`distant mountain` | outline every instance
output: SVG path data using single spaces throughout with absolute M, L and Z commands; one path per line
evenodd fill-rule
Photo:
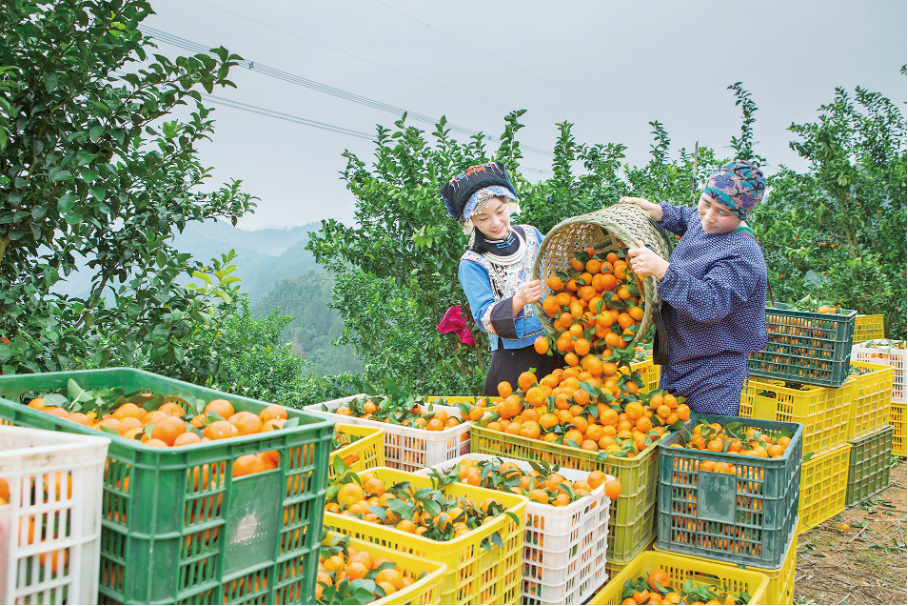
M 305 250 L 309 232 L 318 230 L 322 225 L 315 223 L 283 229 L 271 228 L 251 231 L 239 229 L 224 221 L 216 222 L 212 221 L 204 223 L 189 223 L 182 233 L 176 232 L 172 243 L 178 251 L 191 254 L 194 259 L 207 263 L 213 258 L 220 259 L 221 255 L 234 249 L 238 255 L 234 263 L 239 267 L 234 275 L 242 279 L 241 290 L 247 294 L 251 302 L 259 301 L 283 278 L 298 276 L 310 269 L 318 267 L 311 253 Z M 91 285 L 91 272 L 83 270 L 70 275 L 55 290 L 63 294 L 82 297 L 88 296 Z M 188 282 L 189 278 L 182 278 L 180 282 Z

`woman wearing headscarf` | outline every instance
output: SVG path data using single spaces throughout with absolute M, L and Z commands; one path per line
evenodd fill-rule
M 498 383 L 506 381 L 515 388 L 520 373 L 533 368 L 540 377 L 555 369 L 561 356 L 538 355 L 533 346 L 534 341 L 545 333 L 531 305 L 542 297 L 541 281 L 531 279 L 534 259 L 543 237 L 539 230 L 530 225 L 510 225 L 510 214 L 519 211 L 518 200 L 503 163 L 490 162 L 472 167 L 453 178 L 441 188 L 440 193 L 448 211 L 470 237 L 467 249 L 461 257 L 458 276 L 468 300 L 471 313 L 478 327 L 489 335 L 492 355 L 482 395 L 498 396 Z
M 669 231 L 683 236 L 667 262 L 637 241 L 638 248 L 628 250 L 631 267 L 636 274 L 659 277 L 658 293 L 663 302 L 662 312 L 670 347 L 668 364 L 662 366 L 660 387 L 687 398 L 687 405 L 695 412 L 737 416 L 742 390 L 748 378 L 747 355 L 763 349 L 768 341 L 765 320 L 767 272 L 762 250 L 746 220 L 748 215 L 761 200 L 765 189 L 763 174 L 753 163 L 737 161 L 723 166 L 708 179 L 696 208 L 672 206 L 666 202 L 655 204 L 640 198 L 622 198 L 620 202 L 636 204 Z

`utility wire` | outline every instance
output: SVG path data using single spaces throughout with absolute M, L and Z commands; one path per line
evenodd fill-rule
M 433 125 L 438 124 L 438 119 L 413 112 L 340 89 L 323 84 L 256 62 L 244 60 L 239 65 L 253 71 L 297 85 L 400 116 L 407 112 L 408 119 Z M 200 53 L 216 56 L 210 51 L 211 47 L 194 42 L 145 25 L 139 25 L 142 33 L 170 45 L 195 53 Z M 500 143 L 501 139 L 475 130 L 453 124 L 447 123 L 446 128 L 472 137 L 481 134 L 485 140 Z M 553 153 L 540 148 L 521 145 L 521 150 L 552 157 Z
M 215 104 L 289 122 L 368 140 L 374 141 L 376 137 L 372 134 L 311 120 L 304 118 L 232 100 L 214 95 L 203 94 L 203 99 Z M 553 174 L 547 170 L 521 166 L 519 172 L 530 172 L 542 174 Z
M 560 89 L 582 98 L 614 112 L 641 122 L 649 124 L 647 121 L 610 106 L 606 105 L 595 99 L 573 90 L 537 74 L 492 53 L 433 26 L 403 11 L 380 0 L 374 0 L 389 9 L 397 12 L 435 31 L 475 50 L 483 54 L 483 56 L 491 57 Z

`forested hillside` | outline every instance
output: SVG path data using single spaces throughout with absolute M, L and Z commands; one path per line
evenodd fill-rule
M 261 300 L 252 307 L 253 315 L 257 318 L 265 317 L 279 307 L 281 314 L 293 316 L 293 321 L 283 330 L 282 339 L 293 344 L 293 352 L 314 364 L 313 372 L 317 374 L 338 374 L 346 372 L 359 372 L 363 366 L 351 346 L 336 347 L 330 342 L 343 334 L 344 323 L 338 312 L 327 306 L 331 302 L 334 279 L 330 273 L 317 269 L 310 269 L 296 278 L 284 278 Z

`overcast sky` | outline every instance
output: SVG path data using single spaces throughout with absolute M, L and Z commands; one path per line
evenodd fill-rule
M 578 143 L 624 143 L 630 163 L 645 163 L 652 139 L 649 121 L 661 120 L 672 139 L 672 155 L 695 144 L 721 149 L 740 131 L 741 115 L 727 86 L 741 80 L 759 107 L 755 127 L 756 151 L 768 159 L 771 170 L 781 164 L 803 169 L 799 157 L 788 148 L 788 125 L 815 120 L 818 106 L 832 101 L 836 85 L 852 91 L 857 86 L 881 92 L 904 108 L 907 79 L 898 72 L 906 60 L 906 0 L 845 1 L 766 0 L 762 2 L 586 1 L 489 0 L 448 2 L 405 0 L 257 0 L 151 0 L 156 13 L 143 24 L 207 47 L 224 46 L 254 63 L 253 69 L 235 68 L 230 76 L 239 88 L 216 90 L 214 94 L 237 102 L 362 133 L 374 133 L 376 123 L 390 128 L 400 116 L 255 72 L 255 65 L 271 68 L 385 104 L 435 118 L 445 115 L 452 124 L 498 136 L 510 109 L 526 109 L 520 143 L 551 151 L 557 134 L 556 123 L 565 120 L 574 123 Z M 368 140 L 217 105 L 215 138 L 201 147 L 202 162 L 216 169 L 209 190 L 232 178 L 244 180 L 244 190 L 261 198 L 255 213 L 240 220 L 245 229 L 297 225 L 330 218 L 350 223 L 355 202 L 340 178 L 345 148 L 368 160 L 375 145 Z M 549 170 L 552 157 L 524 151 L 524 166 Z M 171 57 L 190 52 L 162 42 L 158 51 Z M 525 176 L 533 181 L 546 175 L 528 172 Z M 430 124 L 410 123 L 431 132 Z

